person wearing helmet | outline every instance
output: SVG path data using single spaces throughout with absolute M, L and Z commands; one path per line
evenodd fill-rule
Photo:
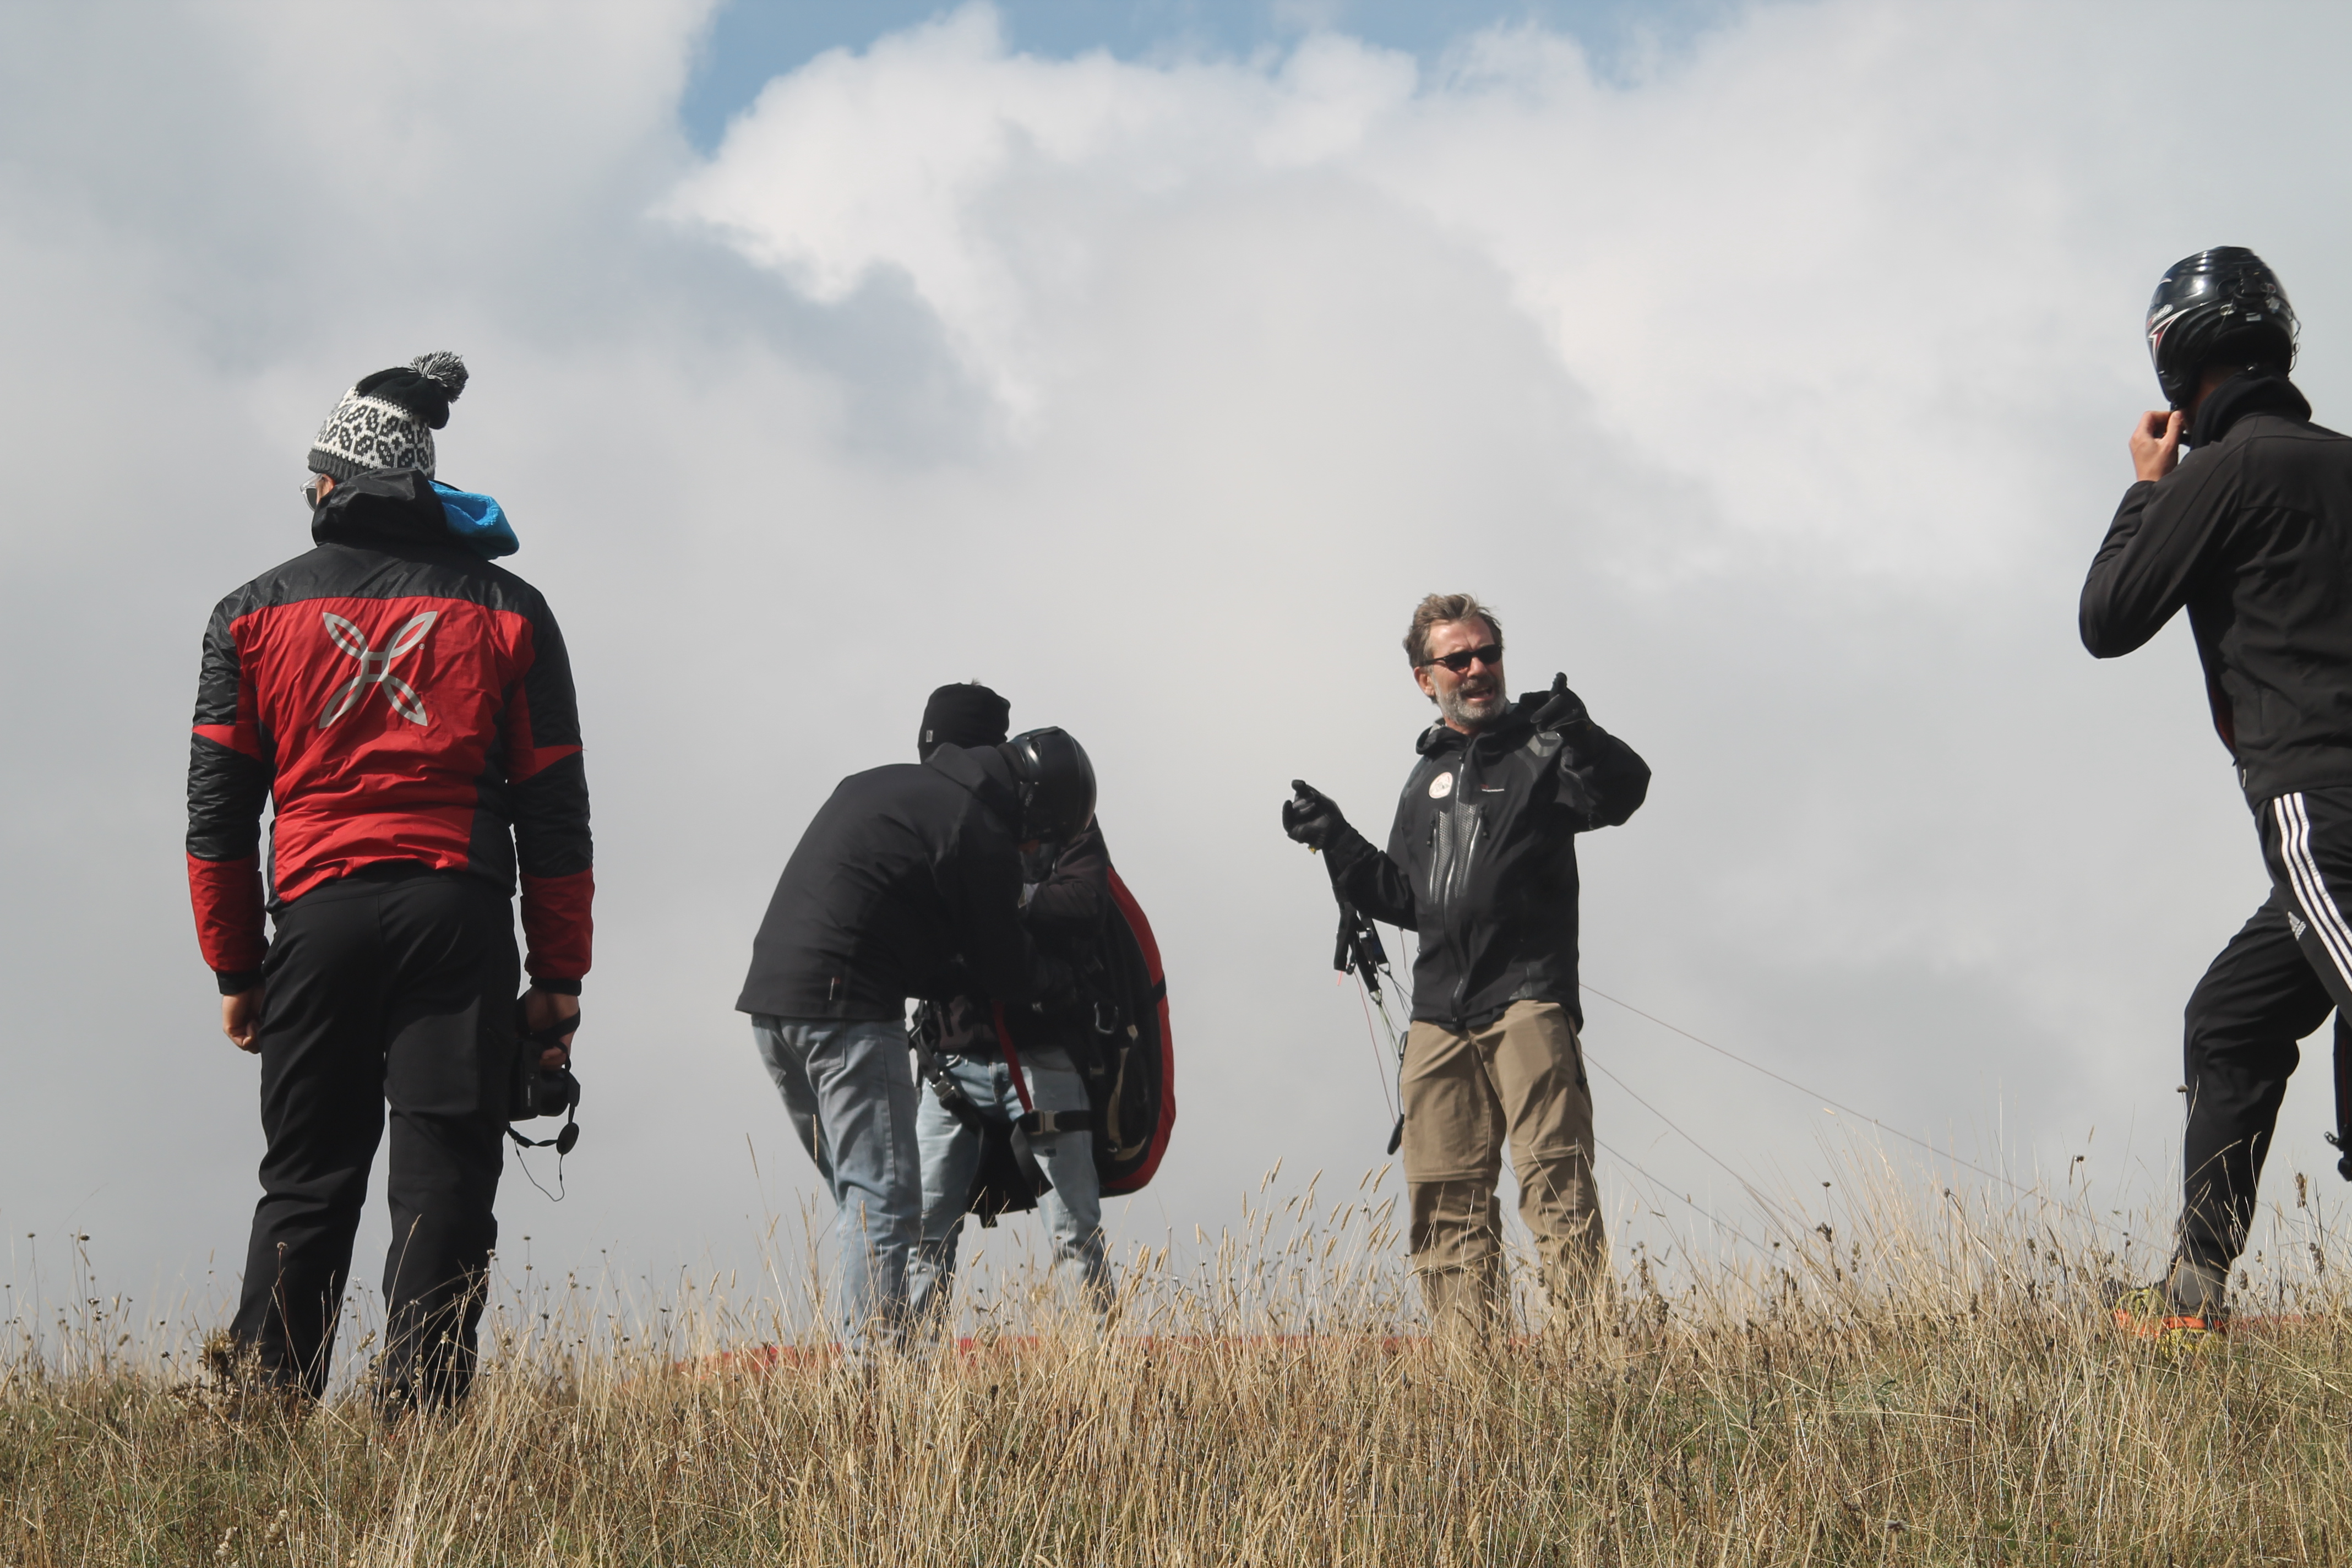
M 1578 834 L 1625 822 L 1644 801 L 1650 769 L 1625 743 L 1598 728 L 1560 676 L 1550 689 L 1510 700 L 1504 681 L 1502 632 L 1494 611 L 1468 595 L 1429 595 L 1415 609 L 1404 642 L 1416 680 L 1441 715 L 1421 736 L 1384 854 L 1345 821 L 1335 803 L 1298 780 L 1281 815 L 1289 837 L 1322 852 L 1336 892 L 1362 914 L 1418 931 L 1411 1025 L 1401 1075 L 1412 1261 L 1433 1323 L 1448 1331 L 1487 1334 L 1505 1319 L 1508 1303 L 1496 1188 L 1506 1141 L 1553 1309 L 1568 1320 L 1607 1294 L 1607 1253 L 1592 1173 L 1592 1106 L 1580 1050 Z
M 1005 704 L 993 693 L 976 686 L 940 688 L 927 709 L 919 746 L 924 760 L 871 769 L 843 780 L 809 825 L 782 873 L 757 935 L 738 1010 L 751 1016 L 755 1044 L 795 1129 L 837 1204 L 840 1282 L 835 1300 L 845 1343 L 856 1365 L 906 1343 L 908 1265 L 920 1231 L 921 1178 L 905 1016 L 909 999 L 943 999 L 974 988 L 1020 1005 L 1067 990 L 1067 971 L 1039 956 L 1021 921 L 1022 845 L 1064 834 L 1092 817 L 1092 773 L 1077 746 L 989 744 L 988 731 L 1002 735 Z
M 534 1049 L 516 1031 L 518 970 L 530 977 L 519 1011 L 546 1068 L 565 1062 L 591 955 L 592 849 L 582 739 L 565 642 L 541 594 L 493 562 L 520 548 L 512 526 L 492 499 L 437 482 L 436 440 L 469 377 L 458 355 L 440 352 L 365 376 L 344 394 L 310 447 L 305 496 L 315 548 L 267 572 L 218 603 L 205 638 L 188 780 L 187 867 L 202 954 L 217 977 L 225 1034 L 258 1058 L 266 1154 L 229 1354 L 257 1384 L 302 1399 L 322 1394 L 372 1165 L 389 1122 L 387 1194 L 394 1231 L 383 1274 L 387 1316 L 376 1391 L 386 1415 L 456 1403 L 470 1385 L 518 1058 Z M 519 964 L 512 905 L 519 881 L 526 952 Z
M 2273 891 L 2195 986 L 2185 1013 L 2184 1194 L 2174 1256 L 2162 1284 L 2118 1301 L 2117 1321 L 2139 1332 L 2195 1340 L 2226 1329 L 2228 1271 L 2242 1249 L 2297 1045 L 2336 1010 L 2340 1118 L 2352 987 L 2352 440 L 2313 423 L 2311 406 L 2291 380 L 2299 325 L 2276 276 L 2250 249 L 2221 247 L 2182 259 L 2163 275 L 2146 317 L 2147 346 L 2168 408 L 2141 415 L 2128 442 L 2136 474 L 2093 562 L 2079 605 L 2084 645 L 2103 659 L 2137 650 L 2185 607 L 2201 663 L 2213 721 L 2253 816 Z
M 997 997 L 969 991 L 933 1005 L 920 1026 L 936 1037 L 925 1043 L 933 1094 L 922 1097 L 916 1128 L 923 1171 L 920 1238 L 910 1267 L 910 1313 L 919 1320 L 944 1321 L 956 1265 L 960 1231 L 998 1141 L 1009 1155 L 1013 1179 L 1034 1195 L 1052 1242 L 1052 1264 L 1071 1266 L 1098 1321 L 1108 1319 L 1115 1291 L 1101 1223 L 1101 1195 L 1089 1092 L 1079 1064 L 1097 1061 L 1094 1006 L 1076 994 L 1059 1005 L 1034 1007 L 1016 1063 L 1010 1061 L 996 1026 Z M 1066 779 L 1073 785 L 1071 813 L 1024 851 L 1023 921 L 1041 952 L 1079 974 L 1100 970 L 1112 902 L 1109 857 L 1091 808 L 1079 822 L 1075 803 L 1094 798 L 1091 764 L 1075 741 L 1057 729 L 1026 732 L 1008 743 L 1036 776 Z M 982 1208 L 982 1224 L 993 1224 L 993 1211 Z

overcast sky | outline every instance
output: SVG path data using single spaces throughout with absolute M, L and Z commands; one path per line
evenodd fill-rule
M 1276 825 L 1289 778 L 1308 777 L 1380 837 L 1426 717 L 1396 642 L 1420 594 L 1467 588 L 1500 607 L 1518 689 L 1560 672 L 1656 772 L 1645 810 L 1583 845 L 1585 977 L 1607 992 L 1979 1162 L 2056 1172 L 2082 1152 L 2105 1201 L 2160 1198 L 2177 1152 L 2179 1010 L 2201 966 L 2264 895 L 2253 829 L 2210 724 L 2184 625 L 2124 662 L 2095 664 L 2073 627 L 2080 576 L 2126 480 L 2126 430 L 2157 395 L 2137 329 L 2157 275 L 2192 249 L 2250 244 L 2275 264 L 2307 326 L 2301 379 L 2325 422 L 2352 402 L 2352 129 L 2339 109 L 2352 24 L 2324 8 L 2074 5 L 1678 5 L 1647 32 L 1630 5 L 1066 5 L 840 7 L 509 4 L 0 6 L 0 420 L 5 514 L 6 1092 L 0 1096 L 0 1225 L 18 1250 L 81 1232 L 112 1289 L 203 1279 L 240 1261 L 260 1150 L 253 1062 L 222 1042 L 185 901 L 185 737 L 203 624 L 218 596 L 308 542 L 296 490 L 310 435 L 351 381 L 430 348 L 463 352 L 475 376 L 441 438 L 442 477 L 502 499 L 572 647 L 598 842 L 598 944 L 580 1049 L 586 1133 L 557 1209 L 509 1173 L 501 1223 L 539 1250 L 647 1272 L 750 1261 L 761 1228 L 816 1190 L 732 1006 L 760 911 L 805 819 L 843 773 L 908 756 L 928 689 L 978 677 L 1011 697 L 1015 726 L 1064 723 L 1094 752 L 1108 843 L 1167 951 L 1183 1109 L 1160 1179 L 1108 1219 L 1128 1244 L 1225 1226 L 1267 1168 L 1352 1180 L 1379 1161 L 1388 1119 L 1355 996 L 1333 985 L 1326 879 Z M 1759 1186 L 1815 1191 L 1844 1125 L 1811 1100 L 1598 1001 L 1588 1005 L 1605 1184 L 1623 1242 L 1693 1213 L 1630 1176 L 1629 1159 L 1729 1220 L 1754 1213 L 1733 1179 L 1631 1097 L 1637 1094 Z M 2290 1094 L 2274 1172 L 2330 1170 L 2324 1065 Z

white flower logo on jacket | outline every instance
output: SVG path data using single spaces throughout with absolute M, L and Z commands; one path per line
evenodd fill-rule
M 439 612 L 424 612 L 409 619 L 393 633 L 388 647 L 381 652 L 374 651 L 366 634 L 352 622 L 331 612 L 322 614 L 326 633 L 339 650 L 359 662 L 359 672 L 333 693 L 323 710 L 318 724 L 321 730 L 331 726 L 361 703 L 369 686 L 381 686 L 392 709 L 403 718 L 423 727 L 430 718 L 420 696 L 413 687 L 390 672 L 393 662 L 421 646 Z

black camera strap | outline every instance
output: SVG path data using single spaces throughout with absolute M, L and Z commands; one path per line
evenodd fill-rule
M 529 1140 L 515 1131 L 510 1123 L 506 1129 L 506 1133 L 520 1149 L 556 1147 L 560 1158 L 572 1152 L 578 1142 L 580 1131 L 576 1120 L 576 1107 L 567 1110 L 566 1122 L 555 1137 L 544 1140 Z
M 566 1122 L 555 1136 L 545 1140 L 530 1140 L 515 1131 L 511 1122 L 506 1128 L 507 1136 L 520 1149 L 555 1147 L 559 1156 L 559 1180 L 561 1158 L 572 1152 L 579 1141 L 580 1130 L 576 1121 L 577 1097 L 566 1108 Z M 519 1028 L 518 1033 L 524 1047 L 534 1048 L 533 1059 L 548 1049 L 566 1049 L 564 1038 L 577 1030 L 583 1016 L 577 1012 L 566 1017 L 561 1018 L 543 1030 L 535 1032 Z

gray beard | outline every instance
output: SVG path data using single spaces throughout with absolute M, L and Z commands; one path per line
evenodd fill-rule
M 1465 700 L 1458 688 L 1449 690 L 1441 689 L 1437 697 L 1437 704 L 1444 720 L 1458 727 L 1475 730 L 1483 728 L 1494 722 L 1508 708 L 1508 699 L 1498 684 L 1496 689 L 1481 698 Z

